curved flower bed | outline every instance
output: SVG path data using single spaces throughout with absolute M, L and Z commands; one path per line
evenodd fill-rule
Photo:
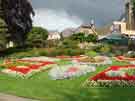
M 39 62 L 49 61 L 53 62 L 61 60 L 57 58 L 47 57 L 42 56 L 40 57 L 30 57 L 19 59 L 21 61 L 27 61 L 32 62 L 34 61 Z
M 119 56 L 115 57 L 116 60 L 120 62 L 128 62 L 133 65 L 135 65 L 135 58 L 131 58 L 122 56 Z
M 54 68 L 53 68 L 49 71 L 49 75 L 51 79 L 55 80 L 60 79 L 64 79 L 68 78 L 79 77 L 79 76 L 87 74 L 87 73 L 95 71 L 95 67 L 90 66 L 86 65 L 78 65 L 74 66 L 70 65 L 66 65 L 62 66 L 57 66 Z
M 135 58 L 131 58 L 123 56 L 118 56 L 114 58 L 118 61 L 127 61 L 127 62 L 131 61 L 135 61 Z
M 127 85 L 132 86 L 130 85 L 135 86 L 135 65 L 129 65 L 127 66 L 112 66 L 102 72 L 91 78 L 86 82 L 88 82 L 87 85 L 92 86 L 104 86 L 108 87 L 115 86 L 125 86 Z M 133 82 L 133 84 L 129 84 L 132 82 Z M 121 83 L 125 82 L 124 83 L 124 84 Z
M 66 60 L 77 60 L 78 61 L 82 58 L 87 57 L 85 55 L 81 55 L 79 56 L 57 56 L 56 58 L 63 60 L 63 59 Z
M 96 65 L 96 66 L 105 65 L 112 64 L 112 62 L 110 58 L 106 56 L 97 56 L 95 57 L 91 57 L 93 58 L 86 57 L 82 58 L 77 62 L 81 62 L 79 63 L 83 64 Z

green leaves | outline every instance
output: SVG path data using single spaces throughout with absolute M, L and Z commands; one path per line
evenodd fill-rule
M 34 47 L 40 47 L 44 46 L 45 42 L 45 41 L 48 37 L 48 31 L 47 30 L 40 27 L 34 27 L 31 32 L 28 33 L 27 38 L 27 44 Z
M 75 40 L 81 42 L 96 42 L 97 40 L 97 36 L 95 34 L 91 34 L 81 33 L 75 33 L 77 34 L 73 34 L 71 37 L 72 40 Z

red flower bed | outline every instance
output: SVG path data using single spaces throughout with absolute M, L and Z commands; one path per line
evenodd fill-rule
M 118 71 L 121 69 L 135 69 L 135 65 L 129 65 L 127 66 L 112 66 L 102 72 L 91 78 L 89 79 L 92 80 L 96 81 L 99 80 L 135 80 L 135 75 L 128 75 L 128 73 L 125 73 L 125 76 L 116 76 L 112 77 L 107 75 L 107 72 L 111 71 L 115 71 L 113 72 Z
M 13 67 L 11 68 L 10 69 L 10 70 L 22 73 L 23 74 L 27 74 L 32 70 L 29 68 L 25 68 L 21 67 L 23 68 Z
M 13 73 L 14 75 L 18 75 L 17 74 L 21 76 L 25 76 L 30 75 L 33 73 L 40 71 L 44 69 L 45 69 L 49 68 L 47 66 L 52 64 L 56 64 L 54 62 L 46 61 L 38 61 L 24 60 L 18 60 L 14 61 L 10 61 L 10 65 L 9 62 L 5 62 L 7 63 L 4 65 L 9 65 L 7 69 L 6 67 L 3 71 L 3 73 L 7 73 L 8 74 Z

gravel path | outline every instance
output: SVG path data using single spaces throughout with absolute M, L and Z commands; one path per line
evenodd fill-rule
M 40 100 L 35 100 L 24 98 L 11 95 L 0 93 L 0 101 L 38 101 Z

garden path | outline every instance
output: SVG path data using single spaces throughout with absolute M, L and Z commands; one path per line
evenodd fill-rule
M 37 101 L 39 100 L 34 100 L 21 97 L 19 97 L 12 95 L 1 93 L 0 94 L 0 101 Z

